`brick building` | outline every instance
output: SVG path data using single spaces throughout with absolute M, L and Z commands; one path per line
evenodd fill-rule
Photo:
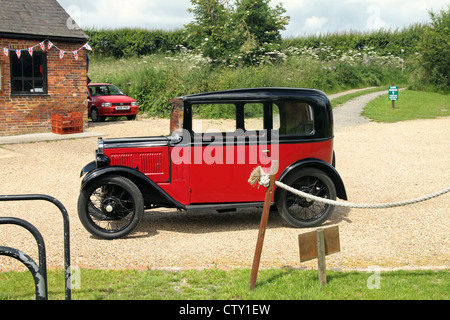
M 86 98 L 87 70 L 87 56 L 86 52 L 88 37 L 75 23 L 64 9 L 60 6 L 56 0 L 17 0 L 13 1 L 0 1 L 0 136 L 44 132 L 49 132 L 52 128 L 52 112 L 66 115 L 70 112 L 82 112 L 87 120 L 87 102 Z

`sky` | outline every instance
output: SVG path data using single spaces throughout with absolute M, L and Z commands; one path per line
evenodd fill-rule
M 426 23 L 430 21 L 428 13 L 429 10 L 437 11 L 448 8 L 450 0 L 311 0 L 272 0 L 270 4 L 274 5 L 281 2 L 290 17 L 290 22 L 285 31 L 282 32 L 283 37 L 295 37 L 313 34 L 328 33 L 348 31 L 366 31 L 377 30 L 381 28 L 390 29 L 403 28 L 415 23 Z M 193 8 L 190 0 L 83 0 L 57 0 L 73 18 L 81 28 L 108 28 L 112 29 L 125 27 L 170 30 L 179 29 L 193 20 L 193 16 L 188 12 L 188 8 Z

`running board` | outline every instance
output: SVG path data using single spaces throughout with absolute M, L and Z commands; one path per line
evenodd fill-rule
M 225 203 L 213 204 L 209 203 L 201 204 L 188 205 L 184 208 L 187 210 L 210 209 L 215 210 L 224 210 L 242 208 L 249 208 L 262 207 L 264 206 L 264 202 L 249 202 L 245 203 Z M 272 205 L 274 204 L 273 202 Z

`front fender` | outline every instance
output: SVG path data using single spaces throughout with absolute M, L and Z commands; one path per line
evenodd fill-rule
M 97 167 L 96 161 L 93 161 L 88 164 L 81 170 L 80 177 L 82 177 L 86 174 L 96 169 Z
M 121 166 L 109 166 L 96 169 L 87 173 L 87 174 L 83 179 L 81 185 L 82 190 L 90 186 L 91 184 L 100 179 L 109 176 L 121 176 L 130 180 L 138 187 L 142 194 L 145 202 L 150 204 L 160 205 L 168 207 L 173 207 L 183 209 L 185 209 L 185 206 L 174 199 L 158 185 L 138 170 L 132 168 Z M 82 171 L 86 168 L 89 169 L 92 164 L 88 164 Z
M 306 160 L 301 160 L 292 164 L 288 166 L 280 176 L 278 180 L 281 182 L 291 173 L 301 168 L 310 167 L 319 169 L 329 175 L 335 185 L 336 189 L 337 195 L 340 199 L 347 200 L 347 196 L 344 184 L 339 174 L 335 168 L 331 165 L 323 160 L 317 159 L 304 159 Z M 277 191 L 275 194 L 277 200 Z

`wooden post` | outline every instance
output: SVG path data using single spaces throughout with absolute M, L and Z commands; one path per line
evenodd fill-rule
M 266 192 L 263 210 L 258 235 L 254 258 L 253 261 L 249 287 L 252 291 L 255 288 L 258 271 L 266 229 L 272 200 L 273 191 L 275 183 L 275 177 L 278 170 L 278 161 L 273 160 L 271 165 L 270 172 L 270 182 Z
M 340 252 L 339 226 L 334 226 L 324 229 L 320 228 L 316 230 L 298 235 L 300 258 L 300 262 L 308 261 L 317 258 L 318 260 L 318 268 L 319 282 L 322 286 L 327 284 L 326 275 L 326 267 L 325 256 L 335 253 Z
M 316 234 L 317 238 L 317 246 L 318 268 L 319 282 L 322 286 L 327 284 L 326 272 L 325 251 L 325 241 L 323 229 L 318 229 Z

